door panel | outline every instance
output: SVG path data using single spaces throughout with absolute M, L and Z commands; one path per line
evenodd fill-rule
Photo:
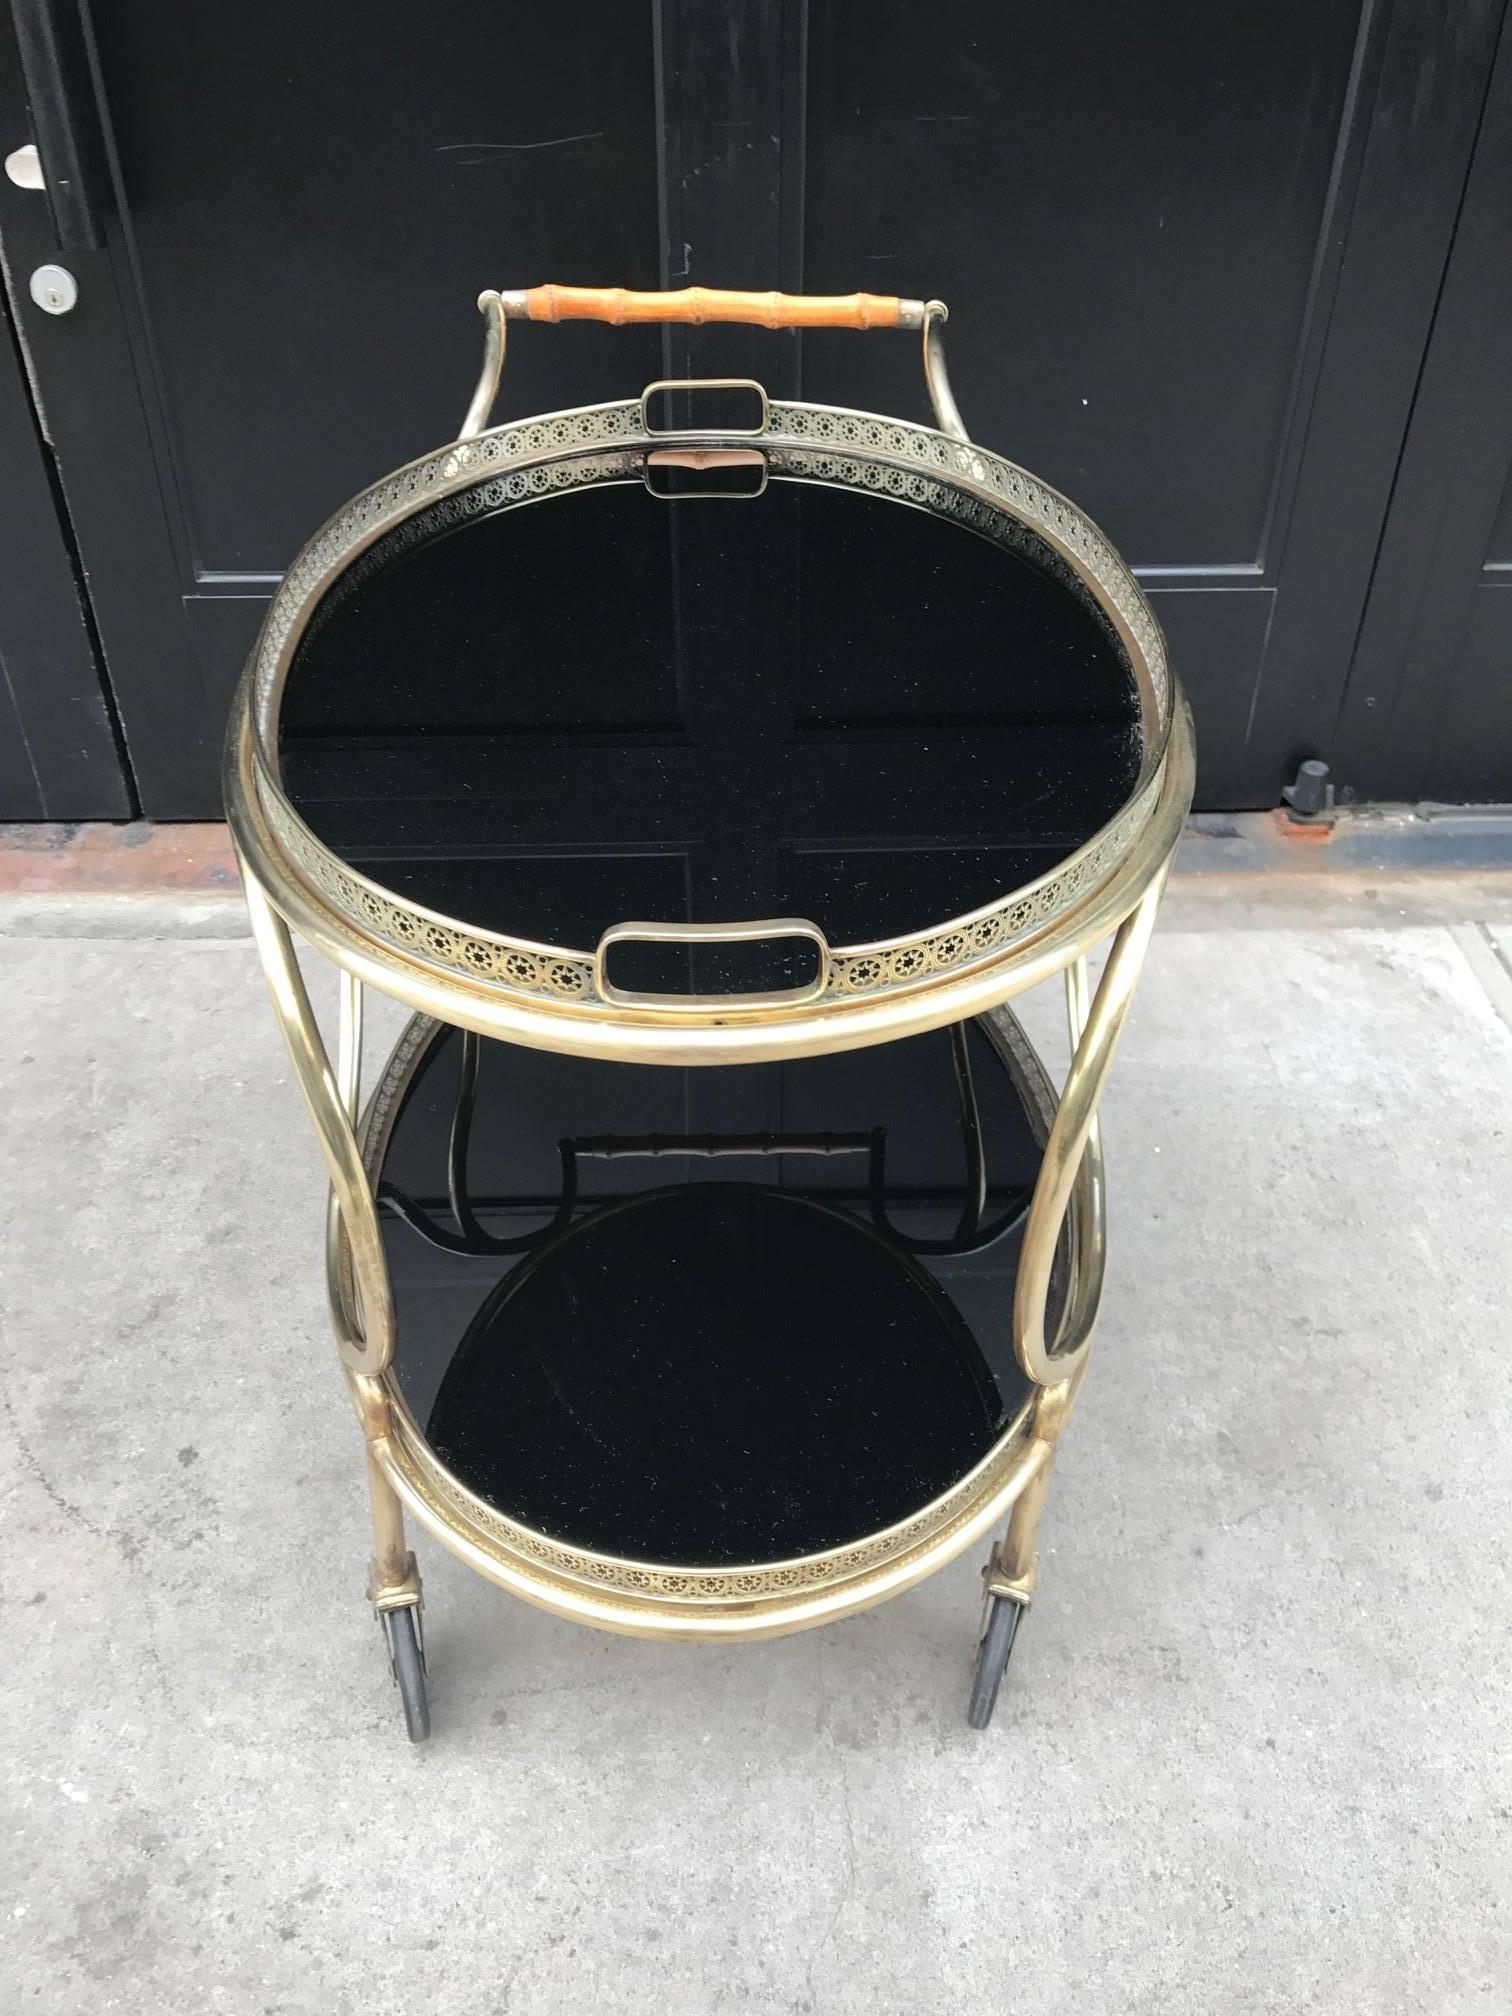
M 433 446 L 459 418 L 477 369 L 476 291 L 553 269 L 565 247 L 593 273 L 654 269 L 658 253 L 653 48 L 642 9 L 565 0 L 548 8 L 380 3 L 359 8 L 100 8 L 95 17 L 154 390 L 170 452 L 181 534 L 194 581 L 220 587 L 240 575 L 274 575 L 336 505 L 380 472 Z M 510 362 L 509 399 L 520 411 L 611 394 L 630 377 L 657 375 L 656 333 L 571 329 L 557 348 L 520 344 Z
M 1289 393 L 1308 316 L 1319 237 L 1330 221 L 1330 178 L 1361 20 L 1357 0 L 1264 1 L 1227 8 L 1220 37 L 1205 0 L 1146 0 L 1097 12 L 1095 29 L 1056 10 L 1011 10 L 994 20 L 973 0 L 945 0 L 926 9 L 874 0 L 840 0 L 817 11 L 810 67 L 807 264 L 815 284 L 927 285 L 950 301 L 953 380 L 974 432 L 1062 487 L 1097 518 L 1136 565 L 1262 570 Z M 828 401 L 860 378 L 868 400 L 918 396 L 889 358 L 851 359 L 832 345 L 809 369 L 809 395 Z
M 1492 74 L 1452 251 L 1336 736 L 1325 750 L 1346 793 L 1414 800 L 1512 802 L 1512 375 L 1507 370 L 1506 331 L 1512 324 L 1512 31 L 1505 32 Z
M 1512 568 L 1512 476 L 1503 490 L 1485 561 L 1485 567 L 1500 570 Z
M 1216 14 L 1199 0 L 1142 0 L 1113 10 L 989 9 L 969 0 L 835 0 L 814 9 L 809 84 L 806 276 L 812 285 L 927 286 L 949 301 L 952 382 L 973 433 L 1060 486 L 1102 524 L 1141 574 L 1197 713 L 1200 805 L 1270 805 L 1337 707 L 1461 187 L 1500 4 L 1454 10 L 1339 0 L 1245 0 Z M 805 340 L 806 395 L 913 411 L 912 362 L 870 344 L 855 358 L 833 338 Z
M 465 409 L 478 366 L 478 288 L 542 278 L 563 265 L 617 279 L 655 275 L 659 259 L 655 81 L 650 9 L 583 0 L 481 11 L 459 0 L 309 10 L 276 0 L 267 6 L 165 10 L 137 3 L 93 10 L 99 119 L 110 168 L 104 251 L 69 254 L 81 291 L 75 313 L 57 319 L 25 311 L 144 809 L 157 818 L 216 816 L 220 741 L 235 680 L 279 572 L 319 523 L 356 487 L 447 437 Z M 608 397 L 660 374 L 659 334 L 577 327 L 514 348 L 505 397 L 517 412 Z M 5 220 L 18 267 L 58 256 L 43 199 L 9 190 Z M 12 48 L 0 74 L 9 131 L 26 138 L 24 95 Z
M 132 805 L 62 517 L 8 312 L 0 300 L 0 562 L 4 569 L 4 592 L 0 599 L 0 820 L 105 820 L 131 817 Z

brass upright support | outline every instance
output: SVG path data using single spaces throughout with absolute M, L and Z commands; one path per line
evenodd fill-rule
M 957 440 L 969 441 L 968 431 L 953 395 L 946 366 L 943 339 L 943 327 L 948 317 L 948 309 L 943 302 L 932 300 L 924 304 L 923 322 L 923 364 L 926 387 L 932 410 L 941 431 Z
M 1105 1273 L 1106 1189 L 1097 1108 L 1140 975 L 1168 870 L 1165 864 L 1117 930 L 1104 972 L 1088 1011 L 1084 960 L 1079 957 L 1066 971 L 1068 1018 L 1075 1048 L 1041 1166 L 1025 1232 L 1014 1296 L 1014 1343 L 1019 1362 L 1026 1375 L 1043 1387 L 1057 1387 L 1078 1372 L 1091 1346 Z M 1069 1211 L 1076 1251 L 1069 1302 L 1052 1341 L 1046 1334 L 1047 1308 L 1057 1251 Z
M 459 441 L 470 441 L 482 433 L 487 426 L 497 396 L 506 354 L 507 332 L 501 298 L 496 290 L 486 290 L 478 297 L 478 306 L 485 319 L 485 347 L 479 378 L 457 437 Z
M 394 1340 L 394 1311 L 376 1208 L 358 1147 L 353 1119 L 329 1061 L 296 960 L 288 927 L 269 901 L 255 877 L 243 863 L 243 885 L 264 975 L 295 1075 L 317 1133 L 331 1178 L 333 1205 L 344 1226 L 356 1273 L 356 1308 L 338 1312 L 338 1345 L 344 1362 L 355 1372 L 378 1375 L 391 1362 Z M 342 1061 L 356 1103 L 355 1049 L 349 1036 Z M 343 1014 L 350 1016 L 356 993 L 343 991 Z
M 1014 1340 L 1021 1367 L 1040 1387 L 1031 1430 L 1041 1460 L 1012 1507 L 1005 1537 L 992 1548 L 983 1572 L 987 1593 L 1028 1606 L 1037 1581 L 1036 1541 L 1058 1442 L 1081 1386 L 1096 1326 L 1106 1263 L 1106 1182 L 1097 1107 L 1142 969 L 1169 865 L 1157 873 L 1138 905 L 1119 927 L 1101 981 L 1090 1000 L 1086 955 L 1082 952 L 1065 967 L 1066 1010 L 1072 1058 L 1043 1159 L 1022 1247 L 1014 1303 Z M 1046 1311 L 1052 1275 L 1064 1228 L 1070 1238 L 1069 1298 L 1052 1347 L 1045 1338 Z
M 1047 1442 L 1039 1445 L 1045 1452 L 1023 1493 L 1014 1503 L 1005 1536 L 992 1550 L 983 1571 L 987 1593 L 1007 1597 L 1026 1608 L 1032 1599 L 1037 1579 L 1036 1539 L 1054 1460 L 1054 1445 Z
M 389 1403 L 378 1378 L 393 1357 L 394 1325 L 392 1296 L 374 1200 L 357 1141 L 363 1013 L 361 981 L 343 969 L 340 978 L 340 1022 L 337 1070 L 333 1073 L 296 960 L 289 929 L 243 863 L 244 888 L 255 940 L 282 1034 L 332 1177 L 327 1210 L 327 1254 L 338 1262 L 327 1271 L 332 1284 L 331 1311 L 339 1349 L 349 1372 L 366 1442 L 367 1470 L 375 1543 L 369 1594 L 378 1611 L 420 1603 L 420 1583 L 415 1557 L 407 1549 L 401 1503 L 378 1458 L 389 1424 Z
M 373 1444 L 368 1443 L 366 1468 L 370 1497 L 375 1546 L 368 1594 L 377 1612 L 421 1603 L 421 1585 L 415 1556 L 407 1548 L 401 1502 L 378 1461 Z

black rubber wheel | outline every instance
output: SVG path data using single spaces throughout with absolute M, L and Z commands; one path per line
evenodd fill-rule
M 994 1594 L 989 1596 L 986 1620 L 979 1645 L 968 1714 L 969 1725 L 976 1730 L 985 1730 L 991 1721 L 1000 1685 L 1007 1668 L 1024 1606 L 1009 1597 Z
M 430 1734 L 430 1718 L 426 1680 L 415 1606 L 411 1605 L 382 1612 L 382 1620 L 389 1651 L 392 1674 L 401 1696 L 409 1739 L 413 1744 L 427 1740 Z

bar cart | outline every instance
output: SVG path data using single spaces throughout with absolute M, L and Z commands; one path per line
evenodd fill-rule
M 1107 539 L 1057 491 L 968 439 L 944 372 L 942 303 L 894 298 L 545 288 L 483 295 L 485 365 L 459 437 L 358 494 L 307 545 L 276 592 L 233 710 L 226 802 L 265 978 L 331 1177 L 326 1240 L 331 1321 L 365 1443 L 375 1540 L 370 1589 L 413 1740 L 429 1733 L 419 1577 L 405 1514 L 504 1589 L 566 1617 L 623 1633 L 688 1640 L 750 1640 L 829 1622 L 885 1600 L 992 1535 L 968 1718 L 985 1728 L 1035 1581 L 1035 1538 L 1057 1445 L 1084 1379 L 1103 1285 L 1105 1190 L 1097 1112 L 1193 787 L 1191 722 L 1145 598 Z M 489 427 L 511 320 L 913 329 L 937 425 L 775 399 L 753 380 L 656 380 L 640 397 Z M 1007 1004 L 1063 975 L 1074 1060 L 1059 1095 Z M 364 990 L 404 1003 L 413 1017 L 368 1096 L 360 1085 Z M 330 1062 L 293 953 L 295 932 L 339 969 L 341 1026 Z M 1095 991 L 1086 958 L 1111 940 Z

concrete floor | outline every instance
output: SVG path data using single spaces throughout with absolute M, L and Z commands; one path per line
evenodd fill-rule
M 975 1737 L 962 1717 L 978 1603 L 975 1559 L 858 1621 L 753 1649 L 659 1648 L 577 1630 L 509 1601 L 424 1542 L 436 1738 L 411 1752 L 361 1591 L 368 1543 L 357 1439 L 323 1324 L 317 1163 L 234 910 L 28 902 L 5 914 L 3 1071 L 9 1230 L 4 1253 L 4 1800 L 0 2010 L 326 2016 L 527 2012 L 1043 2012 L 1043 2016 L 1512 2011 L 1512 1192 L 1512 908 L 1501 885 L 1319 886 L 1286 896 L 1258 877 L 1177 884 L 1107 1108 L 1116 1242 L 1098 1362 L 1057 1474 L 1042 1550 L 1042 1586 L 992 1732 Z

